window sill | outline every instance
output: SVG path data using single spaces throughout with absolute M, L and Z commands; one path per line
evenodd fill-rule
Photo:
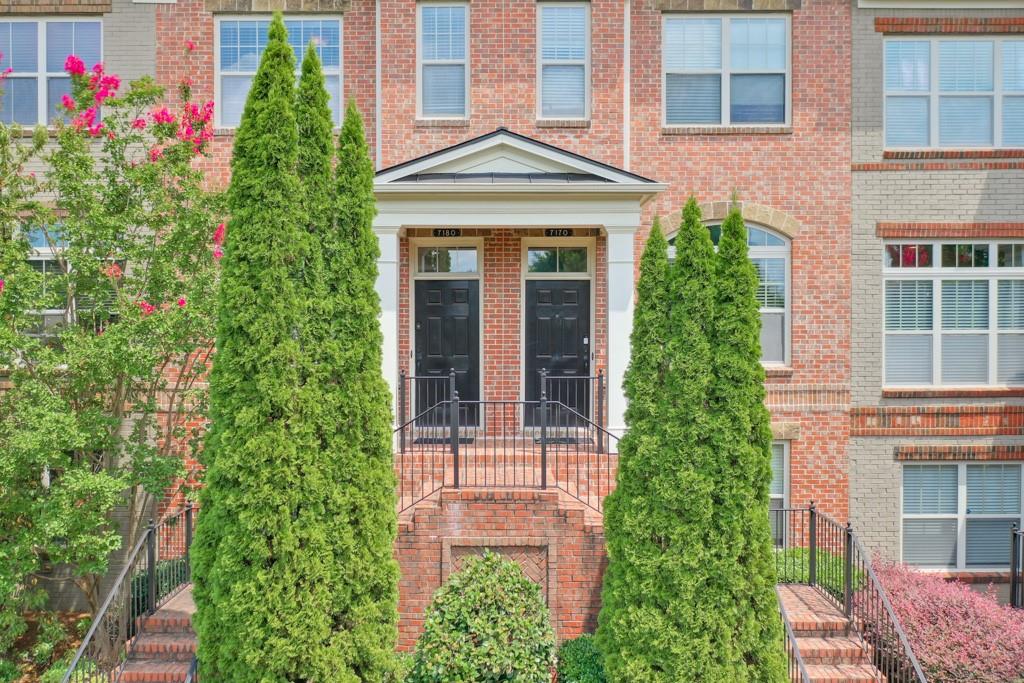
M 794 369 L 790 366 L 771 364 L 762 364 L 764 368 L 766 377 L 770 379 L 775 378 L 790 378 L 794 373 Z
M 790 135 L 794 132 L 792 126 L 663 126 L 660 133 L 664 136 L 697 135 Z
M 589 128 L 591 124 L 589 119 L 537 119 L 534 124 L 539 128 L 555 128 L 578 129 L 585 129 Z
M 1024 158 L 1024 149 L 983 149 L 961 150 L 883 150 L 883 159 L 902 160 L 955 159 L 1015 159 Z
M 1001 570 L 948 570 L 938 569 L 918 568 L 921 572 L 939 576 L 945 579 L 958 581 L 969 584 L 1008 583 L 1010 580 L 1010 572 Z
M 469 126 L 469 118 L 439 119 L 423 119 L 419 118 L 414 121 L 417 128 L 438 128 L 465 127 Z
M 882 389 L 882 398 L 897 399 L 940 398 L 1001 398 L 1024 397 L 1024 387 L 967 387 L 963 388 L 949 387 L 928 388 Z

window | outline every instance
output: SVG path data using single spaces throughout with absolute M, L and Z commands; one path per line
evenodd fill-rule
M 904 148 L 951 147 L 955 148 L 1024 147 L 1024 38 L 997 38 L 989 39 L 945 37 L 921 39 L 893 39 L 885 41 L 885 143 L 887 147 Z
M 1009 564 L 1011 524 L 1021 524 L 1021 465 L 1005 463 L 924 464 L 904 465 L 902 490 L 903 562 L 926 567 L 965 569 L 1005 566 Z
M 448 247 L 437 246 L 433 247 L 419 247 L 418 252 L 418 273 L 476 273 L 478 269 L 477 260 L 477 249 L 473 247 Z
M 762 363 L 785 364 L 789 359 L 790 314 L 788 293 L 789 285 L 789 272 L 790 244 L 786 239 L 766 229 L 747 225 L 749 255 L 757 270 L 759 278 L 757 297 L 760 304 Z M 709 229 L 716 248 L 721 235 L 720 225 L 711 225 Z M 674 257 L 676 247 L 675 236 L 668 238 L 670 259 Z
M 467 4 L 419 4 L 418 56 L 419 60 L 418 87 L 419 99 L 419 117 L 424 118 L 463 118 L 467 116 L 467 95 L 469 88 L 469 74 L 467 66 L 468 45 Z
M 889 386 L 1024 386 L 1024 242 L 970 242 L 886 243 L 884 258 L 884 364 L 885 384 Z
M 689 17 L 665 15 L 663 29 L 663 99 L 665 125 L 780 125 L 789 122 L 790 62 L 788 17 L 711 16 Z
M 532 273 L 588 273 L 588 251 L 586 247 L 529 247 L 527 251 L 527 272 Z
M 584 119 L 588 117 L 589 93 L 589 4 L 543 3 L 538 5 L 539 21 L 539 114 L 541 118 L 566 119 Z
M 46 303 L 44 308 L 33 312 L 39 319 L 39 326 L 32 332 L 40 334 L 64 321 L 67 304 L 68 264 L 61 256 L 66 244 L 58 228 L 31 228 L 27 232 L 30 247 L 29 266 L 42 276 L 41 300 Z
M 217 34 L 217 92 L 219 126 L 233 127 L 239 124 L 252 81 L 267 43 L 267 35 L 270 19 L 248 19 L 219 18 Z M 285 23 L 288 33 L 288 39 L 295 52 L 297 73 L 300 69 L 307 48 L 311 43 L 315 45 L 322 64 L 329 101 L 335 124 L 340 126 L 342 110 L 341 18 L 319 18 L 315 19 L 286 19 Z
M 0 21 L 0 70 L 12 69 L 4 84 L 4 94 L 0 108 L 0 120 L 8 124 L 15 123 L 26 125 L 44 124 L 64 112 L 59 107 L 64 94 L 70 93 L 70 78 L 64 70 L 64 63 L 69 54 L 76 54 L 90 67 L 102 60 L 102 25 L 100 21 L 63 20 Z

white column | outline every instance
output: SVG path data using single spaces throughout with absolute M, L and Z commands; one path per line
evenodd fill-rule
M 621 435 L 625 429 L 624 419 L 626 404 L 623 388 L 624 377 L 630 358 L 630 337 L 633 319 L 634 285 L 634 236 L 637 228 L 608 227 L 607 232 L 607 346 L 608 428 L 613 434 Z
M 383 336 L 383 347 L 382 368 L 384 377 L 388 384 L 392 394 L 393 408 L 397 405 L 396 401 L 398 386 L 399 265 L 399 240 L 397 227 L 374 226 L 374 231 L 378 238 L 380 249 L 380 256 L 377 261 L 378 269 L 378 276 L 375 287 L 380 299 L 381 307 L 380 323 Z

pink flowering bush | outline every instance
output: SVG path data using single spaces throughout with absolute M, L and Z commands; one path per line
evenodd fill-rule
M 1024 680 L 1024 611 L 1000 605 L 993 592 L 981 593 L 960 582 L 946 580 L 940 576 L 915 570 L 904 565 L 878 564 L 875 569 L 906 632 L 911 645 L 929 681 L 933 683 L 1014 683 Z

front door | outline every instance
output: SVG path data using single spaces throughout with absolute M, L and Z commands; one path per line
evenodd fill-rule
M 549 383 L 549 399 L 559 401 L 586 417 L 590 417 L 590 403 L 591 383 L 586 379 L 590 374 L 590 280 L 527 280 L 525 306 L 525 387 L 527 400 L 538 400 L 541 393 L 540 370 L 544 370 L 553 378 Z
M 455 370 L 455 386 L 461 400 L 479 401 L 479 281 L 475 279 L 451 280 L 419 280 L 415 282 L 415 375 L 435 379 L 417 380 L 416 412 L 421 413 L 435 403 L 437 398 L 448 399 L 447 383 L 450 371 Z

